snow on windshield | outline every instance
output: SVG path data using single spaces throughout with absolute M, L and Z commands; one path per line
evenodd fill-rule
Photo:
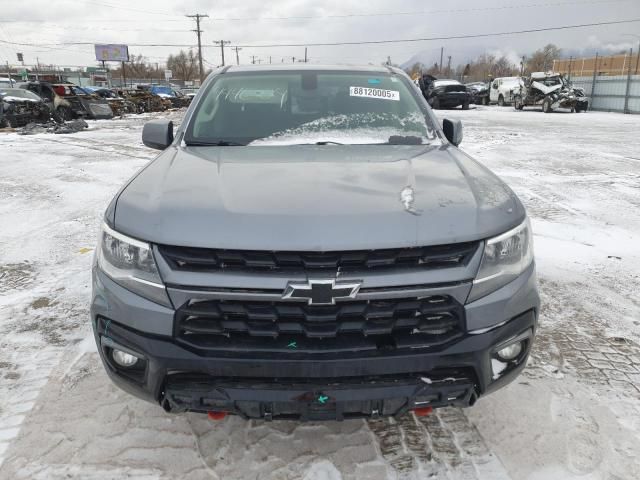
M 417 137 L 422 144 L 427 144 L 436 138 L 435 132 L 427 127 L 424 117 L 417 114 L 412 114 L 402 117 L 396 115 L 379 113 L 365 113 L 361 114 L 344 114 L 321 118 L 253 141 L 248 145 L 284 145 L 303 144 L 321 142 L 331 142 L 349 144 L 387 144 L 391 136 Z

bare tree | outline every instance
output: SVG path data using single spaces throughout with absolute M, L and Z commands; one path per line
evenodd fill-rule
M 196 54 L 194 54 L 192 50 L 185 51 L 181 50 L 177 55 L 169 55 L 166 64 L 167 64 L 167 68 L 173 72 L 175 78 L 181 79 L 187 81 L 193 80 L 198 74 L 198 58 Z
M 421 76 L 424 66 L 421 62 L 416 62 L 405 72 L 412 78 L 416 78 L 420 76 Z
M 517 73 L 517 67 L 513 64 L 504 56 L 501 56 L 495 63 L 492 68 L 492 73 L 493 77 L 503 77 L 512 76 Z
M 547 71 L 553 68 L 553 61 L 560 57 L 561 50 L 553 44 L 549 44 L 541 49 L 535 51 L 527 61 L 526 65 L 526 69 L 528 72 Z

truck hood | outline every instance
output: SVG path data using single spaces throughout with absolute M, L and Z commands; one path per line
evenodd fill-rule
M 116 229 L 133 237 L 159 244 L 216 248 L 269 250 L 347 250 L 436 245 L 482 239 L 501 233 L 521 222 L 525 215 L 524 208 L 510 189 L 487 169 L 452 146 L 374 146 L 302 145 L 298 146 L 204 147 L 170 147 L 138 174 L 120 193 L 112 220 Z

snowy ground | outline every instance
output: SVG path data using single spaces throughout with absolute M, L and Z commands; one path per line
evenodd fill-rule
M 518 112 L 511 108 L 483 107 L 467 111 L 438 112 L 440 116 L 461 118 L 466 128 L 462 148 L 492 168 L 515 189 L 533 217 L 535 244 L 544 308 L 533 358 L 524 374 L 510 386 L 482 400 L 471 410 L 445 409 L 430 417 L 318 424 L 247 422 L 234 417 L 215 424 L 198 415 L 166 415 L 159 407 L 136 400 L 113 387 L 102 370 L 89 335 L 88 308 L 91 257 L 102 212 L 120 184 L 155 155 L 139 141 L 145 117 L 91 123 L 89 131 L 67 136 L 42 135 L 26 137 L 0 132 L 0 479 L 122 478 L 165 479 L 406 479 L 623 480 L 640 478 L 640 178 L 640 117 L 591 112 L 584 114 Z

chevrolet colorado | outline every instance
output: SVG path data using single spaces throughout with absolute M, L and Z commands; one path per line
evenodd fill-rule
M 212 73 L 200 89 L 175 134 L 171 120 L 152 120 L 143 127 L 143 143 L 163 152 L 127 182 L 107 207 L 94 263 L 91 320 L 100 356 L 110 377 L 118 386 L 171 412 L 196 411 L 218 418 L 228 414 L 267 419 L 328 420 L 395 415 L 450 405 L 471 406 L 479 398 L 509 383 L 524 368 L 536 331 L 539 306 L 530 225 L 523 206 L 511 189 L 489 170 L 457 148 L 462 138 L 462 123 L 445 119 L 441 127 L 419 90 L 401 70 L 389 67 L 290 66 L 225 67 Z

